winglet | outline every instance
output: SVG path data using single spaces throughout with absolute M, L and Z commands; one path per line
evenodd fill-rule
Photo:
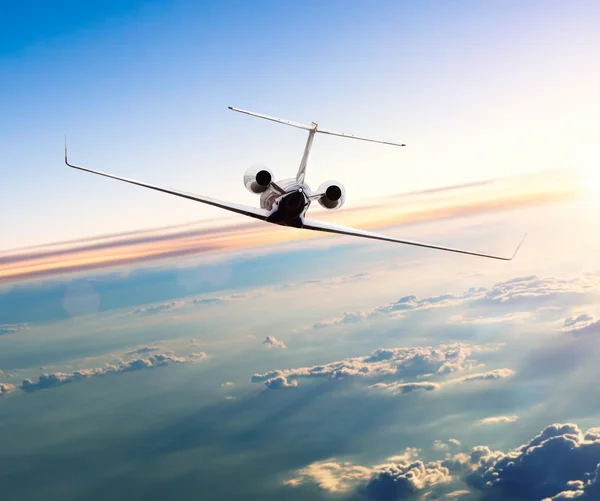
M 528 234 L 529 233 L 525 233 L 520 242 L 516 248 L 512 256 L 511 257 L 506 259 L 507 260 L 513 260 L 516 256 L 526 238 Z

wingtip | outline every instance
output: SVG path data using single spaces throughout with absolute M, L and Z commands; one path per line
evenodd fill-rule
M 513 254 L 510 259 L 511 260 L 513 260 L 516 256 L 525 240 L 528 234 L 529 233 L 525 233 L 515 250 Z

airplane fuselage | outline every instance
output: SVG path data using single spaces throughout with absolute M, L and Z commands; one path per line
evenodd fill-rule
M 293 179 L 287 179 L 276 183 L 286 192 L 283 194 L 271 187 L 261 194 L 260 203 L 262 208 L 271 212 L 266 221 L 281 225 L 302 228 L 302 220 L 311 203 L 310 198 L 311 192 L 309 187 L 305 183 L 299 184 Z

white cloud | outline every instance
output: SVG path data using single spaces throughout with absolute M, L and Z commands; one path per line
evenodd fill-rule
M 442 345 L 438 348 L 424 347 L 377 349 L 367 356 L 349 358 L 323 365 L 293 369 L 276 370 L 260 374 L 254 374 L 251 379 L 252 383 L 263 382 L 269 387 L 268 381 L 274 378 L 283 378 L 294 381 L 301 378 L 327 378 L 360 377 L 377 378 L 385 376 L 394 378 L 398 380 L 408 377 L 415 377 L 432 374 L 441 375 L 468 370 L 476 366 L 475 361 L 470 358 L 472 354 L 496 348 L 457 343 L 447 345 Z M 408 392 L 418 389 L 434 389 L 435 383 L 423 382 L 414 383 L 397 383 L 405 385 L 402 392 Z
M 295 487 L 308 482 L 315 483 L 321 488 L 332 493 L 346 493 L 353 490 L 361 490 L 371 499 L 384 500 L 400 499 L 442 485 L 449 484 L 452 480 L 448 468 L 442 466 L 441 461 L 425 463 L 415 458 L 417 454 L 417 449 L 409 449 L 403 454 L 389 458 L 388 463 L 368 467 L 340 461 L 333 458 L 323 461 L 318 461 L 296 471 L 294 476 L 283 484 Z
M 289 380 L 284 376 L 276 376 L 265 380 L 265 385 L 267 388 L 275 390 L 280 389 L 286 389 L 296 387 L 299 383 L 295 380 Z
M 284 343 L 273 336 L 267 336 L 263 342 L 262 344 L 266 345 L 269 348 L 275 348 L 284 349 L 288 347 L 284 344 Z
M 583 433 L 575 424 L 551 424 L 526 443 L 508 452 L 492 451 L 489 447 L 480 445 L 471 448 L 468 453 L 447 454 L 446 459 L 427 462 L 419 458 L 419 449 L 408 449 L 402 454 L 388 458 L 387 463 L 368 467 L 332 459 L 316 462 L 295 472 L 292 478 L 286 481 L 286 485 L 295 486 L 311 482 L 330 492 L 352 492 L 365 494 L 367 498 L 379 501 L 414 499 L 418 493 L 420 499 L 452 499 L 474 494 L 480 501 L 496 501 L 502 499 L 530 501 L 555 501 L 576 499 L 580 501 L 597 501 L 600 497 L 600 428 L 592 428 Z M 434 450 L 441 450 L 443 442 L 435 441 Z
M 232 382 L 225 382 L 221 384 L 221 387 L 233 387 L 234 385 L 234 383 Z
M 284 482 L 284 485 L 297 486 L 308 480 L 313 482 L 323 489 L 333 493 L 347 492 L 354 488 L 362 482 L 370 478 L 372 471 L 370 468 L 354 465 L 349 462 L 340 463 L 332 459 L 331 460 L 319 461 L 311 464 L 304 468 L 297 471 L 297 476 Z
M 107 364 L 103 367 L 95 368 L 82 369 L 67 373 L 61 372 L 40 375 L 36 381 L 25 379 L 19 387 L 24 391 L 31 392 L 54 387 L 73 382 L 79 381 L 93 377 L 130 372 L 164 366 L 177 363 L 184 363 L 191 362 L 202 359 L 206 357 L 206 353 L 199 353 L 184 357 L 180 357 L 168 354 L 157 354 L 151 355 L 146 358 L 135 358 L 128 360 L 121 360 L 114 364 Z
M 521 323 L 533 315 L 531 308 L 548 308 L 553 301 L 569 299 L 573 301 L 590 292 L 600 290 L 600 274 L 586 274 L 570 279 L 552 278 L 540 278 L 536 276 L 520 277 L 497 283 L 490 290 L 483 287 L 469 289 L 461 294 L 448 293 L 435 296 L 420 298 L 414 295 L 405 296 L 395 302 L 380 306 L 368 311 L 346 312 L 340 316 L 323 320 L 314 324 L 312 328 L 319 328 L 373 318 L 378 315 L 424 310 L 468 304 L 472 306 L 504 305 L 513 307 L 518 306 L 526 307 L 528 311 L 510 312 L 489 317 L 465 318 L 461 315 L 451 316 L 450 321 L 456 323 L 490 324 L 497 323 Z
M 594 334 L 600 334 L 600 320 L 595 320 L 595 318 L 588 314 L 581 314 L 576 317 L 569 317 L 564 321 L 563 330 L 576 336 Z
M 0 383 L 0 396 L 6 395 L 14 391 L 17 388 L 13 385 L 8 383 Z
M 479 421 L 480 424 L 491 424 L 508 423 L 518 421 L 519 417 L 515 415 L 510 415 L 512 416 L 495 416 L 484 418 L 480 420 Z
M 600 453 L 600 429 L 593 428 L 584 433 L 574 424 L 552 424 L 527 443 L 507 453 L 499 451 L 492 452 L 488 447 L 480 446 L 472 449 L 465 478 L 468 484 L 482 492 L 484 500 L 500 499 L 547 500 L 574 499 L 589 501 L 600 499 L 600 480 L 599 475 Z

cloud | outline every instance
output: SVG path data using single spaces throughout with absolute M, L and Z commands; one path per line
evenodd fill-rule
M 14 391 L 17 388 L 13 385 L 8 383 L 0 383 L 0 396 L 6 395 Z
M 496 416 L 484 418 L 480 420 L 479 421 L 480 424 L 491 424 L 508 423 L 518 421 L 519 417 L 515 415 L 511 415 L 513 416 Z
M 295 472 L 293 476 L 284 483 L 290 486 L 298 486 L 304 483 L 311 482 L 330 492 L 348 492 L 363 493 L 367 498 L 377 501 L 390 501 L 413 498 L 417 493 L 420 500 L 429 496 L 433 499 L 450 499 L 474 493 L 480 501 L 514 500 L 525 501 L 557 501 L 561 500 L 596 501 L 600 498 L 600 428 L 592 428 L 583 433 L 575 423 L 549 425 L 525 444 L 507 452 L 495 451 L 484 445 L 473 446 L 468 453 L 447 454 L 447 458 L 428 462 L 419 458 L 420 449 L 410 449 L 397 456 L 389 458 L 384 465 L 362 466 L 332 458 L 325 461 L 316 462 Z
M 576 317 L 569 317 L 564 321 L 563 330 L 575 336 L 594 334 L 600 334 L 600 320 L 595 320 L 595 318 L 588 314 L 581 314 Z
M 265 386 L 270 389 L 275 390 L 282 389 L 286 389 L 298 386 L 297 380 L 289 380 L 284 376 L 279 375 L 265 380 Z
M 188 357 L 180 357 L 168 354 L 157 354 L 151 355 L 146 358 L 136 358 L 129 360 L 121 360 L 115 364 L 107 364 L 103 367 L 97 368 L 83 369 L 68 373 L 59 372 L 40 375 L 36 381 L 25 379 L 20 386 L 21 390 L 28 392 L 32 392 L 55 387 L 74 382 L 94 377 L 130 372 L 166 366 L 171 364 L 192 362 L 207 357 L 205 353 L 192 354 Z
M 185 256 L 195 256 L 326 237 L 318 232 L 288 232 L 260 222 L 235 220 L 228 218 L 134 232 L 105 235 L 92 238 L 73 240 L 14 250 L 0 259 L 0 282 L 14 282 L 153 261 Z M 327 220 L 334 223 L 356 225 L 365 229 L 483 214 L 516 207 L 531 206 L 575 198 L 583 191 L 570 173 L 545 172 L 535 175 L 519 176 L 512 179 L 492 180 L 482 184 L 435 188 L 421 193 L 381 200 L 374 204 L 327 215 Z
M 175 310 L 186 306 L 186 302 L 182 300 L 175 301 L 171 301 L 159 304 L 145 306 L 134 309 L 131 313 L 133 315 L 146 315 L 160 313 L 162 312 Z
M 340 316 L 323 320 L 314 324 L 312 328 L 316 329 L 344 323 L 352 323 L 378 316 L 449 307 L 467 304 L 471 307 L 508 306 L 527 307 L 528 311 L 509 312 L 492 316 L 484 316 L 469 318 L 459 315 L 452 316 L 449 320 L 453 323 L 487 324 L 504 323 L 520 323 L 533 316 L 531 308 L 547 308 L 559 300 L 563 302 L 569 299 L 575 302 L 585 294 L 600 289 L 600 274 L 585 274 L 571 279 L 564 279 L 552 277 L 542 278 L 535 275 L 515 278 L 497 283 L 490 289 L 482 287 L 469 289 L 463 293 L 450 293 L 420 298 L 414 295 L 405 296 L 394 302 L 366 311 L 345 312 Z
M 225 382 L 221 384 L 221 387 L 227 388 L 228 387 L 233 387 L 234 385 L 234 383 L 232 382 Z
M 357 466 L 349 462 L 340 463 L 333 460 L 326 460 L 313 463 L 302 469 L 298 470 L 297 476 L 284 482 L 284 485 L 297 486 L 308 480 L 313 482 L 323 489 L 333 493 L 347 492 L 356 487 L 356 486 L 370 478 L 372 471 L 369 467 Z
M 403 394 L 412 392 L 416 390 L 425 390 L 427 391 L 438 390 L 443 387 L 454 384 L 476 381 L 502 379 L 514 375 L 513 369 L 504 368 L 502 369 L 496 369 L 488 372 L 471 374 L 461 377 L 438 382 L 422 382 L 400 383 L 378 383 L 370 386 L 370 388 L 376 388 L 388 390 L 395 394 Z
M 423 382 L 404 382 L 403 379 L 410 377 L 421 377 L 427 375 L 443 376 L 447 374 L 469 370 L 476 366 L 475 361 L 470 358 L 472 354 L 497 348 L 497 346 L 491 347 L 455 343 L 448 345 L 442 345 L 437 348 L 425 347 L 378 349 L 367 356 L 349 358 L 322 365 L 292 369 L 275 370 L 264 373 L 256 373 L 250 378 L 253 383 L 263 382 L 271 389 L 280 387 L 280 383 L 274 386 L 269 382 L 276 378 L 282 378 L 290 385 L 296 385 L 299 378 L 323 378 L 327 379 L 352 378 L 393 378 L 397 382 L 372 384 L 375 387 L 393 387 L 401 393 L 408 393 L 417 390 L 433 390 L 438 388 L 441 383 Z M 471 378 L 488 378 L 500 377 L 500 373 L 494 372 L 467 376 Z
M 600 428 L 593 428 L 584 433 L 576 424 L 551 424 L 527 443 L 507 453 L 499 451 L 492 452 L 489 448 L 482 446 L 473 448 L 469 460 L 470 471 L 464 476 L 467 483 L 483 493 L 483 499 L 519 499 L 525 501 L 572 499 L 583 501 L 600 499 L 600 485 L 598 467 L 600 463 Z
M 196 297 L 163 302 L 163 303 L 147 305 L 137 308 L 131 311 L 131 315 L 148 315 L 177 310 L 185 307 L 221 304 L 232 301 L 244 299 L 248 297 L 246 294 L 232 294 L 232 295 L 221 297 Z
M 151 353 L 159 350 L 161 348 L 154 346 L 144 346 L 134 350 L 130 351 L 125 354 L 127 355 L 131 355 L 142 354 Z
M 288 347 L 284 344 L 284 343 L 273 336 L 267 336 L 263 342 L 262 344 L 266 345 L 269 348 L 275 348 L 284 349 Z
M 318 461 L 296 471 L 293 477 L 285 481 L 284 485 L 295 487 L 308 482 L 316 483 L 319 487 L 332 493 L 346 493 L 352 491 L 362 492 L 371 499 L 384 501 L 407 498 L 428 489 L 451 483 L 452 479 L 448 468 L 443 466 L 440 461 L 425 463 L 415 458 L 417 454 L 417 449 L 408 449 L 405 453 L 388 459 L 388 463 L 368 467 L 354 464 L 348 461 L 342 462 L 333 458 L 323 461 Z

